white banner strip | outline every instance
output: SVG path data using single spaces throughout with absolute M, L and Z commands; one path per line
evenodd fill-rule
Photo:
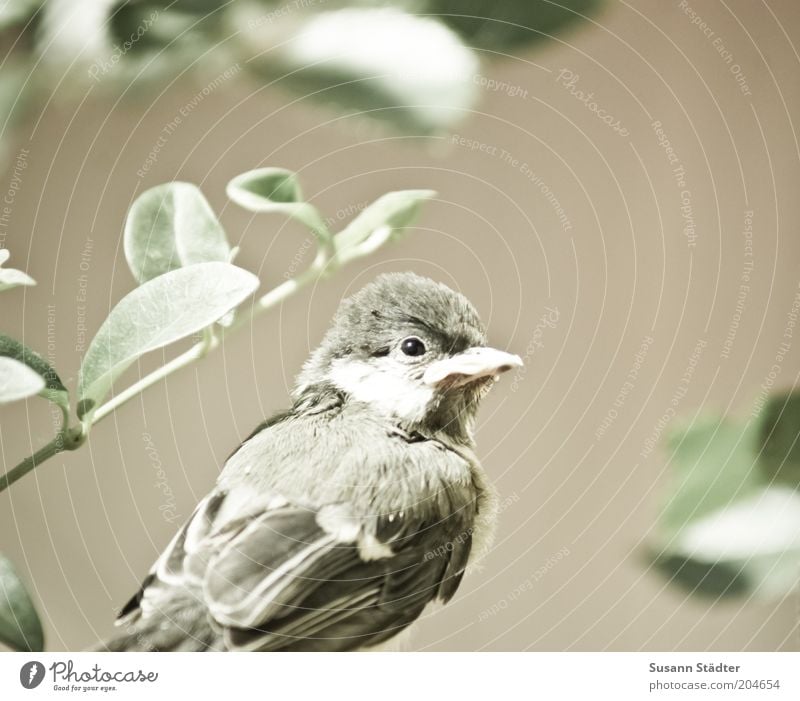
M 0 654 L 0 700 L 63 698 L 167 699 L 232 701 L 237 698 L 268 699 L 345 699 L 349 701 L 504 701 L 508 699 L 683 699 L 800 700 L 800 653 L 375 653 L 347 654 L 215 653 L 45 653 L 35 654 Z

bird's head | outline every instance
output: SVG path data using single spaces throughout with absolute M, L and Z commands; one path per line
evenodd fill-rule
M 352 401 L 365 404 L 373 411 L 392 417 L 405 426 L 427 432 L 443 431 L 457 438 L 467 438 L 478 403 L 501 373 L 523 363 L 518 356 L 486 346 L 486 334 L 475 309 L 464 296 L 437 282 L 409 273 L 382 275 L 351 297 L 342 302 L 319 348 L 313 353 L 300 375 L 295 393 L 299 399 L 331 387 Z

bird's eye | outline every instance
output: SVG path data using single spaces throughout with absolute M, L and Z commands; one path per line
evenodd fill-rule
M 426 347 L 422 340 L 416 337 L 408 337 L 401 342 L 400 350 L 406 355 L 411 356 L 418 356 L 423 355 L 426 351 Z

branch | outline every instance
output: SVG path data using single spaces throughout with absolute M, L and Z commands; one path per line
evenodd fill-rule
M 99 407 L 94 413 L 91 420 L 90 427 L 95 424 L 141 392 L 178 370 L 205 356 L 211 350 L 219 345 L 220 341 L 214 336 L 208 336 L 194 345 L 189 350 L 178 356 L 160 368 L 147 375 Z
M 341 265 L 327 249 L 321 249 L 319 254 L 309 268 L 299 275 L 284 282 L 265 294 L 245 313 L 235 318 L 232 324 L 217 335 L 210 333 L 188 350 L 161 367 L 142 378 L 98 408 L 93 414 L 88 424 L 67 429 L 67 421 L 53 440 L 0 477 L 0 493 L 43 462 L 66 450 L 75 450 L 86 441 L 90 428 L 131 399 L 166 377 L 200 359 L 220 346 L 229 335 L 246 325 L 262 312 L 276 306 L 307 285 L 326 276 Z M 348 258 L 348 262 L 373 252 L 366 251 Z
M 0 477 L 0 493 L 6 489 L 41 463 L 58 454 L 67 450 L 74 450 L 84 443 L 87 436 L 79 426 L 74 428 L 60 431 L 51 442 L 44 446 Z

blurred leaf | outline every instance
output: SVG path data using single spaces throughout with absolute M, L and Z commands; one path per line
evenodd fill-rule
M 254 58 L 248 65 L 269 78 L 275 79 L 306 96 L 335 103 L 340 107 L 390 122 L 405 129 L 427 133 L 446 129 L 465 116 L 474 104 L 476 93 L 474 79 L 479 63 L 473 52 L 464 45 L 457 35 L 437 20 L 413 15 L 396 7 L 350 7 L 314 13 L 300 11 L 288 12 L 271 11 L 252 5 L 243 5 L 235 9 L 233 22 Z
M 213 324 L 250 295 L 259 285 L 258 277 L 249 272 L 227 263 L 207 262 L 173 270 L 146 282 L 123 298 L 111 312 L 92 341 L 83 360 L 79 382 L 79 414 L 82 419 L 94 409 L 105 396 L 118 376 L 141 355 L 169 344 Z
M 441 20 L 457 32 L 468 46 L 493 52 L 511 53 L 527 45 L 545 40 L 568 29 L 582 20 L 581 15 L 594 14 L 602 4 L 601 0 L 504 0 L 426 0 L 423 4 L 425 11 L 438 15 Z
M 724 565 L 736 571 L 744 572 L 750 588 L 763 598 L 778 598 L 797 588 L 800 583 L 800 496 L 794 490 L 784 487 L 769 487 L 749 495 L 691 523 L 681 534 L 674 550 L 678 554 L 709 565 Z
M 383 120 L 416 134 L 447 130 L 473 108 L 479 91 L 473 80 L 479 69 L 479 60 L 515 52 L 580 23 L 582 14 L 596 12 L 602 0 L 385 0 L 326 0 L 322 2 L 285 2 L 274 0 L 227 3 L 216 0 L 69 0 L 46 2 L 39 0 L 5 0 L 0 9 L 0 30 L 6 21 L 28 39 L 14 46 L 23 68 L 19 75 L 25 79 L 35 66 L 38 79 L 31 92 L 48 93 L 68 75 L 69 82 L 84 83 L 102 65 L 102 88 L 139 96 L 189 71 L 204 78 L 222 65 L 242 64 L 261 80 L 278 81 L 306 98 L 330 102 L 347 111 Z M 7 62 L 0 83 L 0 96 L 16 95 L 18 90 L 5 88 L 13 71 Z M 0 112 L 15 101 L 0 99 Z M 35 95 L 26 96 L 26 105 L 35 104 Z M 23 31 L 20 24 L 30 21 L 30 26 Z
M 422 204 L 436 195 L 434 190 L 406 190 L 387 193 L 368 206 L 340 233 L 334 237 L 337 253 L 340 259 L 347 259 L 351 252 L 360 247 L 375 247 L 413 222 L 417 216 Z
M 667 449 L 673 453 L 671 467 L 673 473 L 669 497 L 662 513 L 661 524 L 665 537 L 671 537 L 699 518 L 749 494 L 760 487 L 760 475 L 756 465 L 756 446 L 758 439 L 758 426 L 754 423 L 745 430 L 734 422 L 724 419 L 701 419 L 684 429 L 675 430 L 669 435 Z
M 146 190 L 133 204 L 126 220 L 124 239 L 125 255 L 131 270 L 140 284 L 174 269 L 198 263 L 229 260 L 231 252 L 225 233 L 206 199 L 197 187 L 189 183 L 173 182 Z
M 42 4 L 43 0 L 3 0 L 0 3 L 0 30 L 25 20 L 35 13 L 38 7 Z
M 656 569 L 672 583 L 679 585 L 690 593 L 713 598 L 724 598 L 745 595 L 750 591 L 750 585 L 746 576 L 739 567 L 723 562 L 704 562 L 677 554 L 664 553 L 654 556 L 653 563 Z
M 10 561 L 0 553 L 0 642 L 18 651 L 41 651 L 44 647 L 44 637 L 41 624 L 33 604 L 25 588 Z
M 303 200 L 296 174 L 281 168 L 261 168 L 244 173 L 234 178 L 228 183 L 226 191 L 231 200 L 249 211 L 257 212 L 281 213 L 300 221 L 322 238 L 329 238 L 328 229 L 317 209 Z
M 136 40 L 131 42 L 129 51 L 134 57 L 137 53 L 169 44 L 170 39 L 165 36 L 168 32 L 174 42 L 177 36 L 184 40 L 183 32 L 191 31 L 192 24 L 197 23 L 197 17 L 187 13 L 186 2 L 152 2 L 148 0 L 138 0 L 134 3 L 124 0 L 112 9 L 108 24 L 112 43 L 121 44 L 135 36 Z
M 43 357 L 18 341 L 4 334 L 0 334 L 0 358 L 8 358 L 23 364 L 43 380 L 42 386 L 36 393 L 67 410 L 69 403 L 68 390 L 63 384 L 57 373 Z
M 23 399 L 37 394 L 45 388 L 45 382 L 39 375 L 23 363 L 7 357 L 0 357 L 0 403 L 6 403 Z
M 30 79 L 30 66 L 22 59 L 12 55 L 5 58 L 0 76 L 0 165 L 9 155 L 9 145 L 7 141 L 11 141 L 13 130 L 25 115 L 25 111 L 31 91 L 31 85 L 25 86 L 26 80 Z
M 37 63 L 46 68 L 50 75 L 50 79 L 60 85 L 67 76 L 70 81 L 87 79 L 86 67 L 95 60 L 110 60 L 114 52 L 123 53 L 124 49 L 112 46 L 108 32 L 108 18 L 116 0 L 46 0 L 43 4 L 40 22 L 36 32 Z
M 761 413 L 760 441 L 762 446 L 759 465 L 767 482 L 777 482 L 800 488 L 800 393 L 783 393 L 771 397 Z
M 37 283 L 25 273 L 16 269 L 4 268 L 3 265 L 10 257 L 10 252 L 6 249 L 0 249 L 0 292 L 19 286 L 31 286 Z

